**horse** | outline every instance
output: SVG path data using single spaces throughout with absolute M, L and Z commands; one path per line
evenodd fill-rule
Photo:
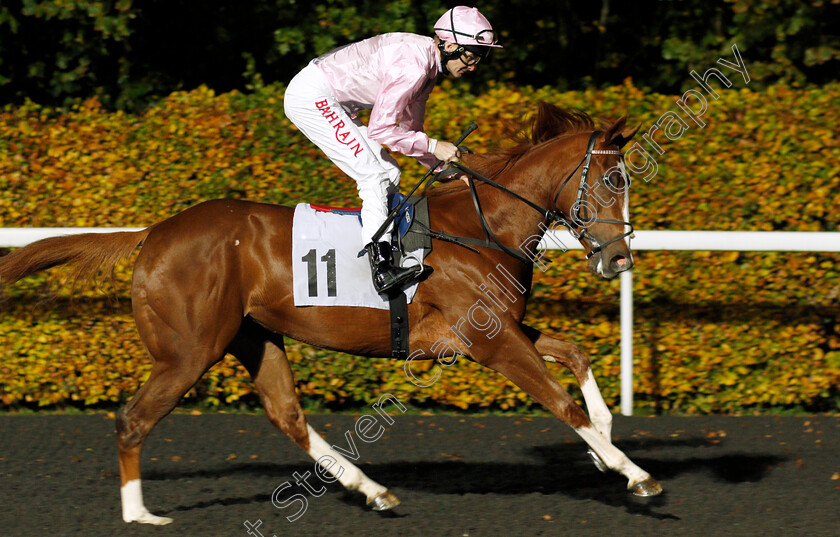
M 388 510 L 399 504 L 398 498 L 336 451 L 308 424 L 296 394 L 294 376 L 284 349 L 283 336 L 318 347 L 366 357 L 388 357 L 391 343 L 388 310 L 362 307 L 295 307 L 292 282 L 292 207 L 238 200 L 208 200 L 140 231 L 53 237 L 35 242 L 0 258 L 0 284 L 8 285 L 27 275 L 61 264 L 76 265 L 77 278 L 92 279 L 99 270 L 108 270 L 141 247 L 133 268 L 131 293 L 133 314 L 139 335 L 153 362 L 149 377 L 115 417 L 123 521 L 163 525 L 173 519 L 152 514 L 144 505 L 139 458 L 147 435 L 209 368 L 229 353 L 242 363 L 252 378 L 269 420 L 346 488 L 363 494 L 372 510 Z M 544 234 L 550 221 L 561 221 L 578 236 L 588 258 L 588 269 L 607 279 L 634 266 L 629 244 L 629 178 L 623 173 L 621 148 L 636 134 L 623 117 L 597 130 L 589 115 L 540 102 L 530 127 L 511 145 L 485 153 L 464 156 L 462 166 L 474 174 L 468 186 L 457 180 L 426 190 L 431 228 L 453 236 L 475 238 L 492 236 L 494 244 L 468 246 L 455 240 L 437 241 L 423 263 L 434 269 L 419 286 L 409 309 L 411 359 L 442 360 L 460 354 L 503 375 L 580 434 L 600 471 L 612 470 L 625 475 L 631 493 L 645 497 L 662 493 L 661 485 L 611 443 L 612 416 L 599 391 L 588 356 L 576 346 L 522 324 L 533 274 L 533 246 Z M 581 388 L 588 415 L 552 376 L 545 362 L 558 362 L 570 370 Z M 495 304 L 498 323 L 491 338 L 482 322 L 464 322 L 463 315 L 478 303 Z M 502 299 L 503 290 L 490 291 L 484 278 L 494 270 L 504 273 L 521 295 Z

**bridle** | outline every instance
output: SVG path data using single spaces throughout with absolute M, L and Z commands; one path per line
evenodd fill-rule
M 498 249 L 525 263 L 533 262 L 517 251 L 501 243 L 489 227 L 483 213 L 474 182 L 477 179 L 516 198 L 537 211 L 544 217 L 544 223 L 549 227 L 556 222 L 561 222 L 570 229 L 583 227 L 577 236 L 587 240 L 590 244 L 590 251 L 585 258 L 590 258 L 614 242 L 621 240 L 633 234 L 633 225 L 628 221 L 595 218 L 590 221 L 581 219 L 581 207 L 583 207 L 583 217 L 589 216 L 586 205 L 588 187 L 587 182 L 592 155 L 622 155 L 618 149 L 594 150 L 597 138 L 601 131 L 594 131 L 590 137 L 585 155 L 563 182 L 555 194 L 553 200 L 553 206 L 557 207 L 557 201 L 562 191 L 582 165 L 580 182 L 575 202 L 570 209 L 568 218 L 555 209 L 546 209 L 500 184 L 480 174 L 458 162 L 452 163 L 452 166 L 468 175 L 468 182 L 471 195 L 486 240 L 482 241 L 470 238 L 457 237 L 441 232 L 429 232 L 432 237 L 464 245 L 471 244 Z M 628 231 L 602 244 L 597 241 L 586 229 L 587 225 L 596 223 L 623 224 Z M 581 224 L 587 222 L 586 226 Z
M 586 153 L 577 166 L 566 178 L 554 196 L 553 205 L 557 207 L 557 201 L 563 189 L 582 165 L 581 178 L 575 201 L 570 210 L 570 215 L 571 222 L 560 214 L 555 212 L 553 221 L 561 221 L 570 227 L 580 227 L 584 228 L 577 234 L 589 242 L 591 246 L 590 252 L 586 256 L 587 260 L 612 243 L 633 235 L 633 225 L 628 221 L 595 218 L 590 221 L 588 217 L 587 202 L 588 185 L 587 181 L 591 158 L 593 154 L 614 155 L 622 156 L 621 152 L 617 149 L 594 150 L 594 146 L 601 131 L 594 131 L 589 140 Z M 602 244 L 599 243 L 586 229 L 592 223 L 622 224 L 630 230 Z M 580 225 L 584 222 L 588 222 L 586 226 Z M 581 218 L 581 208 L 583 208 L 583 215 Z M 572 226 L 572 222 L 578 223 Z

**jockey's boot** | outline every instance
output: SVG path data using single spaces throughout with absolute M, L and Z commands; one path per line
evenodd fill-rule
M 410 280 L 418 274 L 417 267 L 405 268 L 393 265 L 393 261 L 391 245 L 388 242 L 383 241 L 379 242 L 372 242 L 366 245 L 365 248 L 368 254 L 371 267 L 373 283 L 375 288 L 378 293 L 386 293 L 390 290 L 401 285 Z

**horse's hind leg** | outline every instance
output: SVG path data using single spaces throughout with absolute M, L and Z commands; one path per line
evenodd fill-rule
M 544 360 L 550 362 L 559 362 L 573 373 L 581 389 L 591 422 L 596 429 L 607 439 L 611 440 L 612 415 L 601 394 L 591 368 L 591 361 L 588 356 L 579 349 L 577 345 L 554 338 L 528 326 L 522 325 L 523 332 L 529 337 Z M 599 464 L 599 469 L 603 469 Z
M 127 522 L 135 522 L 162 525 L 172 522 L 171 518 L 156 516 L 150 513 L 144 505 L 141 486 L 139 458 L 143 443 L 152 428 L 176 406 L 178 401 L 195 383 L 207 368 L 190 364 L 178 365 L 157 361 L 154 365 L 148 379 L 129 402 L 117 415 L 116 423 L 121 481 L 121 497 L 123 520 Z
M 328 482 L 338 481 L 348 490 L 361 492 L 374 510 L 385 510 L 398 506 L 399 500 L 384 487 L 372 480 L 340 453 L 333 449 L 307 422 L 296 395 L 293 375 L 283 345 L 281 337 L 270 334 L 261 328 L 251 325 L 243 328 L 230 350 L 248 370 L 252 377 L 269 420 L 307 453 L 333 477 Z M 311 493 L 319 496 L 326 490 L 315 480 L 310 480 Z M 304 482 L 312 475 L 306 471 L 301 477 Z M 321 480 L 326 480 L 320 472 Z
M 231 306 L 212 294 L 184 298 L 183 289 L 165 279 L 160 280 L 168 283 L 149 284 L 145 276 L 140 259 L 135 269 L 135 282 L 132 295 L 134 315 L 140 337 L 154 361 L 149 378 L 119 414 L 116 423 L 121 479 L 121 492 L 123 519 L 127 522 L 133 521 L 158 525 L 170 523 L 171 519 L 152 515 L 144 505 L 141 486 L 139 458 L 143 442 L 153 427 L 173 409 L 181 398 L 209 368 L 223 357 L 227 346 L 239 329 L 242 317 Z M 167 308 L 155 307 L 151 304 L 165 304 Z M 226 311 L 229 315 L 217 315 Z

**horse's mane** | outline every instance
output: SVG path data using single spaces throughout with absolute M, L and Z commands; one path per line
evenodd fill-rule
M 595 129 L 595 122 L 586 112 L 575 109 L 566 109 L 540 100 L 537 113 L 529 122 L 525 121 L 508 128 L 507 136 L 512 145 L 496 149 L 486 153 L 470 156 L 465 164 L 477 172 L 488 177 L 495 177 L 533 148 L 553 139 L 567 136 L 581 132 L 591 131 Z M 435 187 L 427 193 L 429 197 L 445 194 L 452 191 L 467 188 L 460 180 Z

